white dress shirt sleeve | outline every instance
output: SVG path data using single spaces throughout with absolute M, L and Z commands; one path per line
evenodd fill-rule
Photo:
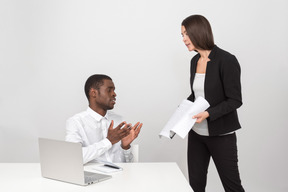
M 124 150 L 123 148 L 123 153 L 125 162 L 130 163 L 128 162 L 133 162 L 133 157 L 134 157 L 132 152 L 131 147 L 127 150 Z
M 106 138 L 94 143 L 90 144 L 83 128 L 83 125 L 75 119 L 71 118 L 67 120 L 66 125 L 66 136 L 65 140 L 69 142 L 78 142 L 82 144 L 83 162 L 84 164 L 90 161 L 99 157 L 110 149 L 112 146 L 111 142 Z

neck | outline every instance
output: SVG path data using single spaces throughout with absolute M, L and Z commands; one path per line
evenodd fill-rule
M 200 50 L 198 51 L 202 59 L 208 59 L 209 55 L 211 51 L 212 50 Z
M 107 111 L 108 110 L 105 110 L 96 106 L 94 106 L 90 104 L 89 103 L 89 107 L 94 111 L 104 117 L 106 115 Z

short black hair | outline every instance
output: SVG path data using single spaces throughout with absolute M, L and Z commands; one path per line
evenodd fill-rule
M 211 26 L 209 22 L 204 16 L 200 15 L 192 15 L 183 20 L 181 25 L 185 27 L 187 34 L 195 47 L 196 48 L 202 50 L 212 50 L 214 46 L 214 40 L 212 31 Z
M 91 88 L 93 88 L 99 90 L 100 86 L 102 86 L 104 84 L 103 80 L 105 79 L 112 80 L 109 76 L 102 74 L 93 74 L 95 75 L 91 75 L 86 81 L 84 88 L 85 93 L 88 100 L 89 102 L 89 92 Z

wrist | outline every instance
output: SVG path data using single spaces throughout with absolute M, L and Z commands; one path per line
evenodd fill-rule
M 130 148 L 130 144 L 126 146 L 125 146 L 121 144 L 121 148 L 125 150 L 131 149 Z

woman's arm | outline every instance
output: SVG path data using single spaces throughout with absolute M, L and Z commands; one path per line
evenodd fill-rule
M 209 114 L 209 120 L 212 121 L 218 119 L 218 118 L 235 110 L 241 106 L 242 104 L 241 84 L 240 79 L 241 69 L 239 64 L 235 56 L 231 55 L 230 56 L 230 57 L 223 60 L 220 66 L 220 74 L 223 86 L 224 96 L 225 94 L 225 99 L 221 102 L 214 106 L 208 109 L 207 111 Z

